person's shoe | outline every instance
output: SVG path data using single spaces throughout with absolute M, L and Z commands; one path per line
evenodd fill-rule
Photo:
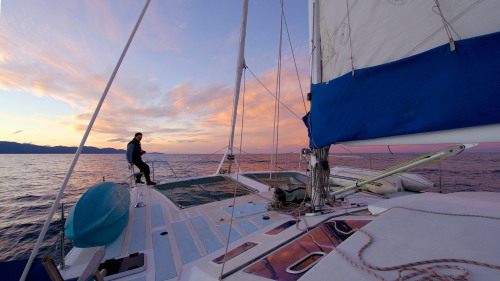
M 141 183 L 142 184 L 146 183 L 142 181 L 137 181 L 134 183 L 138 184 Z
M 148 182 L 147 185 L 153 185 L 151 186 L 157 185 L 157 183 L 152 181 L 150 182 Z

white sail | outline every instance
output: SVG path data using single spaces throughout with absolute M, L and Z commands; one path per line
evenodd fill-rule
M 354 65 L 354 70 L 383 64 L 402 59 L 420 53 L 449 42 L 442 18 L 434 0 L 421 0 L 417 1 L 397 0 L 376 1 L 372 0 L 354 1 L 319 1 L 319 22 L 321 38 L 322 64 L 322 81 L 328 81 L 352 71 Z M 500 1 L 493 0 L 487 1 L 473 1 L 439 0 L 439 4 L 444 17 L 453 28 L 452 33 L 454 40 L 465 39 L 500 31 Z

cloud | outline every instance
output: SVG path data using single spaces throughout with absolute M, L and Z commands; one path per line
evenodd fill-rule
M 116 59 L 129 32 L 135 21 L 120 19 L 121 14 L 133 14 L 127 9 L 119 7 L 115 11 L 107 2 L 92 1 L 81 4 L 69 3 L 71 9 L 83 11 L 79 14 L 88 18 L 91 25 L 99 29 L 82 29 L 83 18 L 68 19 L 69 15 L 63 13 L 57 22 L 65 22 L 67 26 L 40 24 L 23 33 L 19 26 L 23 24 L 5 21 L 0 26 L 0 89 L 29 92 L 39 96 L 48 96 L 64 102 L 76 109 L 72 115 L 60 117 L 57 123 L 73 131 L 81 132 L 85 131 L 97 103 L 111 73 Z M 93 127 L 89 141 L 106 145 L 114 142 L 118 146 L 132 138 L 135 132 L 140 131 L 145 134 L 145 140 L 160 147 L 162 142 L 174 147 L 189 150 L 181 145 L 199 146 L 205 149 L 210 145 L 217 148 L 226 144 L 231 124 L 234 86 L 224 81 L 216 81 L 201 86 L 199 80 L 185 80 L 172 86 L 135 68 L 127 68 L 127 58 L 113 84 Z M 274 99 L 248 72 L 245 87 L 244 130 L 244 142 L 251 147 L 262 148 L 271 143 L 274 113 Z M 140 52 L 165 50 L 182 51 L 184 31 L 189 29 L 189 24 L 180 20 L 166 20 L 159 9 L 150 9 L 146 18 L 137 35 L 139 40 L 131 45 L 131 60 L 143 59 Z M 293 63 L 285 55 L 281 84 L 281 101 L 286 104 L 300 117 L 305 113 Z M 306 132 L 296 128 L 303 126 L 296 116 L 280 105 L 280 141 L 290 143 L 298 143 L 297 139 L 304 139 Z M 275 92 L 276 70 L 272 68 L 257 74 L 259 78 L 271 91 Z M 308 85 L 308 57 L 299 62 L 299 70 L 304 78 L 301 85 Z M 236 128 L 238 139 L 243 109 L 243 85 Z M 234 44 L 239 37 L 237 32 L 231 32 L 222 43 Z M 110 37 L 111 43 L 102 44 L 100 37 Z M 227 55 L 215 55 L 216 60 L 228 59 Z M 137 48 L 138 44 L 146 45 L 151 48 Z M 50 33 L 62 33 L 57 36 Z M 42 116 L 38 122 L 44 122 Z
M 112 139 L 106 140 L 109 142 L 129 142 L 130 140 L 131 139 L 121 138 L 114 138 L 116 139 Z
M 18 134 L 24 132 L 24 130 L 19 130 L 17 131 L 12 133 L 12 135 Z

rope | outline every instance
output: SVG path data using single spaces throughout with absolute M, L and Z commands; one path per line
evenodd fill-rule
M 391 150 L 389 144 L 387 147 L 391 155 L 395 155 L 394 154 Z
M 435 0 L 436 7 L 435 5 L 432 9 L 432 11 L 442 18 L 443 26 L 449 39 L 450 43 L 452 46 L 453 47 L 452 52 L 454 49 L 454 40 L 453 35 L 451 31 L 452 31 L 457 35 L 459 39 L 461 39 L 460 35 L 454 30 L 452 26 L 447 20 L 442 12 L 439 0 Z M 434 9 L 437 8 L 437 11 Z
M 317 2 L 313 0 L 312 6 L 313 4 L 313 11 L 312 16 L 313 14 L 312 24 L 312 28 L 311 45 L 311 49 L 309 57 L 309 63 L 310 67 L 309 76 L 310 85 L 313 85 L 313 72 L 314 70 L 312 66 L 313 66 L 313 59 L 315 50 L 316 50 L 315 40 L 316 29 L 315 31 L 316 25 L 316 14 L 317 6 L 316 8 Z M 322 80 L 318 77 L 319 83 Z
M 219 201 L 222 201 L 219 198 L 213 195 L 208 191 L 203 188 L 202 186 L 201 188 L 201 185 L 193 179 L 190 180 L 192 181 L 201 189 L 207 193 L 213 198 Z
M 328 163 L 328 159 L 330 146 L 325 146 L 327 147 L 313 149 L 313 151 L 316 157 L 316 161 L 315 165 L 311 169 L 311 176 L 309 181 L 311 189 L 311 205 L 315 208 L 322 208 L 324 205 L 324 201 L 327 196 L 327 191 L 329 188 L 329 182 L 330 168 L 323 166 L 325 162 Z
M 274 211 L 286 214 L 298 219 L 298 217 L 302 216 L 304 214 L 309 211 L 309 207 L 305 205 L 305 202 L 298 203 L 288 202 L 287 205 L 283 205 L 283 203 L 274 201 L 275 202 L 269 202 L 266 206 L 267 210 Z
M 348 0 L 346 0 L 347 10 L 348 28 L 349 38 L 350 50 L 351 58 L 350 56 L 351 62 L 352 71 L 352 75 L 353 77 L 355 73 L 353 61 L 352 46 L 351 33 L 350 18 L 350 14 Z
M 125 56 L 139 26 L 148 7 L 151 0 L 147 0 L 147 1 L 130 36 L 114 70 L 100 99 L 83 137 L 66 175 L 62 185 L 39 236 L 32 252 L 21 276 L 20 280 L 25 280 L 28 274 L 34 260 L 44 239 L 50 223 L 65 189 L 83 148 L 104 101 L 115 77 Z
M 380 267 L 374 266 L 368 263 L 363 259 L 362 254 L 373 242 L 373 237 L 368 233 L 362 229 L 352 229 L 351 231 L 345 232 L 339 229 L 335 221 L 330 222 L 334 224 L 335 230 L 344 235 L 350 235 L 355 232 L 358 231 L 368 238 L 368 242 L 361 247 L 357 254 L 359 260 L 363 266 L 360 265 L 354 262 L 341 251 L 335 247 L 318 243 L 308 231 L 307 222 L 303 219 L 306 225 L 307 233 L 318 247 L 324 247 L 332 249 L 353 266 L 363 271 L 380 280 L 387 280 L 370 270 L 389 271 L 398 270 L 398 276 L 396 280 L 403 280 L 415 277 L 420 275 L 427 274 L 427 275 L 417 280 L 464 280 L 468 273 L 467 269 L 454 265 L 434 265 L 423 268 L 415 268 L 415 266 L 438 263 L 462 263 L 469 264 L 500 270 L 500 266 L 470 260 L 460 259 L 436 259 L 413 262 L 395 266 L 385 267 Z M 377 215 L 380 215 L 392 209 L 396 209 L 397 208 L 421 212 L 441 215 L 458 216 L 474 217 L 500 220 L 500 218 L 480 215 L 462 214 L 454 214 L 414 209 L 405 207 L 395 206 Z M 436 272 L 436 269 L 454 269 L 462 272 L 462 275 L 447 275 Z M 403 272 L 409 272 L 409 274 L 403 276 Z

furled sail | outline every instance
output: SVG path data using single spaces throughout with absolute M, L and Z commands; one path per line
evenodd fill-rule
M 408 1 L 404 0 L 331 1 L 311 0 L 311 25 L 310 30 L 313 46 L 311 101 L 311 110 L 307 120 L 312 146 L 321 147 L 337 143 L 350 143 L 354 145 L 380 145 L 473 142 L 500 142 L 500 24 L 500 1 L 494 0 L 475 1 L 435 0 Z

